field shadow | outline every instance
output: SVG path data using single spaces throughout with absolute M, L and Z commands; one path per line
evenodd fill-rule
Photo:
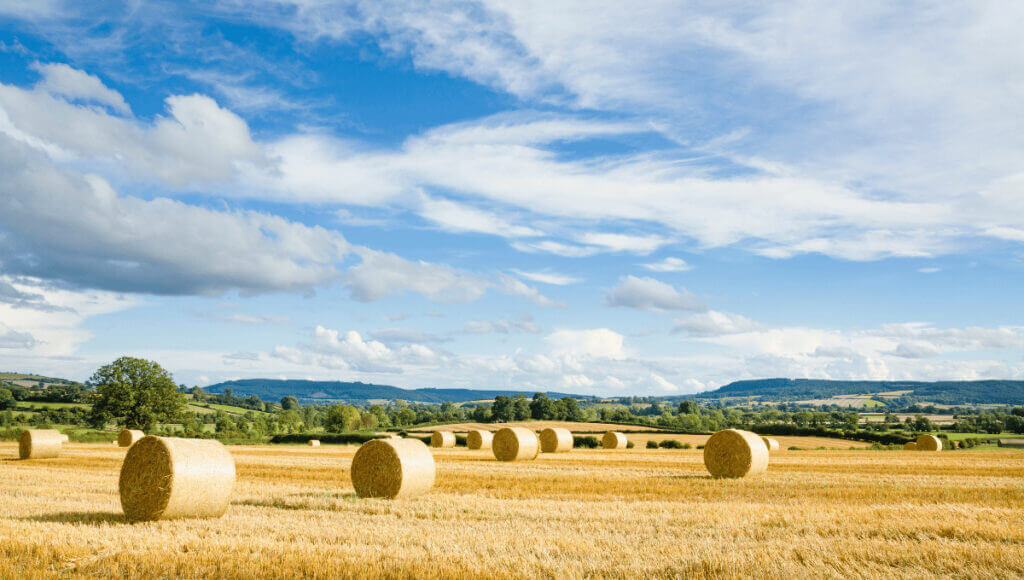
M 270 508 L 293 511 L 325 510 L 332 511 L 333 506 L 314 505 L 310 500 L 320 499 L 325 500 L 333 500 L 350 503 L 359 499 L 355 493 L 322 493 L 308 492 L 287 495 L 281 497 L 265 499 L 250 499 L 233 501 L 231 505 L 238 505 Z
M 120 513 L 106 512 L 58 512 L 60 513 L 46 514 L 21 518 L 24 521 L 28 521 L 52 523 L 64 523 L 97 526 L 108 524 L 124 524 L 128 523 L 124 515 Z
M 671 480 L 682 480 L 705 479 L 714 479 L 710 474 L 681 474 L 679 475 L 675 475 L 655 476 L 650 479 Z

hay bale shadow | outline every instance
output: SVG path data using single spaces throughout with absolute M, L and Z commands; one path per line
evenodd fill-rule
M 126 524 L 128 523 L 123 513 L 107 512 L 57 512 L 59 513 L 46 514 L 21 518 L 22 521 L 29 521 L 49 523 L 64 523 L 95 526 L 114 524 Z

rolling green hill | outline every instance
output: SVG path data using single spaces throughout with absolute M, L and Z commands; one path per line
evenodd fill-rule
M 837 381 L 831 380 L 774 378 L 738 381 L 726 385 L 715 390 L 695 395 L 697 399 L 714 399 L 754 397 L 761 401 L 790 401 L 827 399 L 844 395 L 870 395 L 907 391 L 897 396 L 902 398 L 948 405 L 980 404 L 1024 405 L 1024 381 L 999 380 L 918 382 L 914 381 Z
M 519 393 L 532 397 L 533 390 L 518 391 L 426 388 L 420 389 L 403 389 L 398 387 L 357 382 L 293 380 L 260 379 L 245 379 L 214 384 L 206 388 L 209 393 L 222 393 L 229 387 L 238 396 L 255 395 L 265 400 L 275 401 L 287 396 L 295 396 L 304 404 L 343 402 L 361 404 L 372 401 L 388 401 L 403 400 L 409 402 L 432 403 L 450 402 L 457 403 L 481 400 L 489 400 L 499 395 L 513 396 Z M 568 397 L 582 398 L 578 395 L 549 392 L 548 396 L 554 398 Z

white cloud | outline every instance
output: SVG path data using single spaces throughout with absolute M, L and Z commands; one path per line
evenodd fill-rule
M 425 198 L 422 203 L 419 211 L 421 216 L 435 223 L 447 231 L 484 233 L 506 237 L 529 237 L 543 235 L 543 232 L 524 226 L 514 225 L 495 214 L 448 200 Z
M 533 320 L 531 316 L 527 315 L 513 320 L 473 320 L 466 323 L 461 332 L 468 334 L 481 334 L 498 333 L 507 334 L 515 330 L 535 334 L 541 332 L 540 328 Z
M 36 86 L 47 93 L 73 100 L 103 104 L 124 115 L 131 116 L 131 111 L 121 94 L 105 86 L 99 78 L 64 64 L 52 63 L 48 64 L 38 64 L 34 67 L 41 73 L 42 78 Z
M 235 288 L 253 292 L 304 289 L 332 280 L 337 275 L 334 265 L 349 249 L 341 235 L 257 212 L 220 212 L 161 198 L 149 201 L 117 194 L 104 179 L 53 168 L 41 155 L 0 134 L 0 219 L 0 257 L 7 272 L 66 280 L 87 287 L 167 294 L 218 293 Z
M 643 236 L 611 233 L 604 233 L 588 232 L 579 236 L 578 240 L 584 244 L 602 247 L 614 252 L 629 252 L 644 255 L 651 253 L 671 241 L 660 236 L 652 235 Z
M 552 333 L 544 339 L 555 355 L 567 355 L 572 357 L 617 359 L 625 356 L 623 345 L 624 338 L 621 334 L 606 328 L 575 330 L 559 330 Z
M 523 297 L 540 306 L 559 308 L 565 308 L 564 304 L 552 300 L 543 295 L 536 288 L 532 287 L 513 277 L 501 273 L 498 277 L 498 283 L 496 287 L 498 291 L 510 295 Z
M 666 257 L 665 259 L 659 262 L 642 264 L 643 267 L 649 270 L 657 272 L 677 272 L 690 270 L 693 268 L 689 264 L 682 259 L 674 257 Z
M 518 275 L 532 281 L 552 285 L 562 286 L 576 284 L 584 281 L 580 278 L 548 271 L 538 272 L 529 272 L 516 269 L 511 270 Z
M 756 331 L 764 328 L 761 324 L 741 315 L 731 313 L 709 310 L 709 311 L 692 315 L 677 322 L 673 327 L 673 332 L 686 332 L 689 336 L 700 337 L 707 337 Z
M 139 179 L 156 180 L 176 186 L 207 182 L 226 182 L 234 178 L 241 167 L 254 165 L 270 167 L 271 163 L 263 148 L 253 141 L 246 122 L 208 97 L 200 95 L 179 95 L 166 98 L 169 117 L 159 117 L 148 127 L 135 120 L 112 116 L 101 110 L 73 104 L 53 96 L 41 86 L 34 90 L 26 90 L 0 83 L 0 132 L 62 158 L 83 158 L 115 165 Z
M 349 269 L 342 279 L 354 300 L 368 302 L 411 291 L 420 293 L 437 302 L 455 303 L 472 301 L 482 297 L 490 285 L 487 281 L 444 265 L 431 264 L 423 261 L 413 262 L 392 254 L 368 249 L 358 249 L 358 253 L 363 260 L 360 264 Z
M 14 291 L 4 293 L 32 299 L 0 300 L 0 333 L 5 336 L 8 349 L 18 348 L 17 356 L 25 360 L 34 360 L 38 357 L 70 357 L 76 354 L 79 347 L 94 335 L 83 326 L 91 318 L 130 309 L 141 304 L 141 300 L 117 293 L 93 290 L 74 290 L 57 287 L 39 278 L 0 275 L 0 288 L 4 287 Z M 22 368 L 17 359 L 0 359 L 0 367 Z
M 678 290 L 670 285 L 648 277 L 640 278 L 632 276 L 628 276 L 620 279 L 620 283 L 605 295 L 605 304 L 609 306 L 631 308 L 659 312 L 663 311 L 686 310 L 701 311 L 706 307 L 694 296 L 684 289 Z
M 30 349 L 35 346 L 37 341 L 30 333 L 17 331 L 0 322 L 0 349 Z
M 584 246 L 571 245 L 548 240 L 536 242 L 515 242 L 511 245 L 518 250 L 527 253 L 549 253 L 565 257 L 571 257 L 576 258 L 592 256 L 601 252 L 600 248 Z

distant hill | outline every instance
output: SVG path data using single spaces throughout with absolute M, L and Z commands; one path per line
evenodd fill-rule
M 1024 405 L 1024 381 L 999 380 L 922 382 L 912 381 L 848 381 L 775 378 L 737 381 L 708 392 L 695 395 L 698 399 L 719 399 L 729 397 L 755 397 L 763 401 L 791 401 L 825 399 L 846 395 L 873 395 L 907 391 L 899 396 L 917 400 L 949 405 L 970 404 L 999 404 Z M 881 399 L 890 398 L 894 395 L 884 395 Z
M 385 400 L 389 401 L 402 400 L 410 402 L 433 403 L 449 402 L 458 403 L 480 400 L 490 400 L 499 395 L 512 396 L 521 393 L 531 397 L 534 390 L 513 391 L 501 390 L 445 389 L 436 388 L 406 389 L 392 386 L 371 384 L 359 382 L 257 379 L 243 379 L 214 384 L 204 389 L 211 393 L 223 393 L 225 388 L 231 388 L 236 396 L 257 396 L 264 400 L 275 401 L 289 395 L 297 397 L 302 404 L 314 404 L 341 402 L 364 404 L 370 401 Z M 583 398 L 579 395 L 548 392 L 548 396 L 554 398 L 568 397 Z

